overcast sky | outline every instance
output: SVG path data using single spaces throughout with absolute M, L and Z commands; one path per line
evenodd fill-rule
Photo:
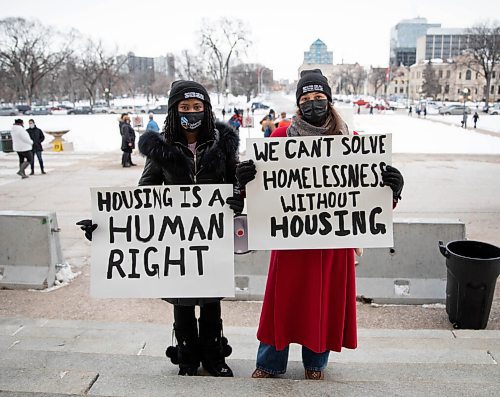
M 30 0 L 0 0 L 0 17 L 17 16 L 28 18 L 37 18 L 44 23 L 63 29 L 74 27 L 83 33 L 104 39 L 109 45 L 116 44 L 121 52 L 133 51 L 140 56 L 161 56 L 168 52 L 179 53 L 183 49 L 194 50 L 197 46 L 201 21 L 204 17 L 215 19 L 223 16 L 242 19 L 249 28 L 253 45 L 244 61 L 262 63 L 274 70 L 275 79 L 284 78 L 293 79 L 297 78 L 297 70 L 303 60 L 303 52 L 308 50 L 311 43 L 319 38 L 333 51 L 334 63 L 344 62 L 349 63 L 358 62 L 364 65 L 386 66 L 388 62 L 390 29 L 402 19 L 425 17 L 431 23 L 441 23 L 442 27 L 468 27 L 487 18 L 500 18 L 500 2 L 492 0 L 352 0 L 345 1 L 323 0 L 224 0 Z

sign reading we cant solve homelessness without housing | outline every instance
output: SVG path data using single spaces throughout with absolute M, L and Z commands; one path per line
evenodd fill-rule
M 147 186 L 128 188 L 92 188 L 92 219 L 98 226 L 92 237 L 91 276 L 91 296 L 105 298 L 234 297 L 234 267 L 233 212 L 224 201 L 233 194 L 232 185 L 172 185 L 168 186 Z
M 391 163 L 392 145 L 391 135 L 359 135 L 349 136 L 329 136 L 247 139 L 247 150 L 249 157 L 255 161 L 257 172 L 256 178 L 246 186 L 248 222 L 249 249 L 259 250 L 270 249 L 301 249 L 387 247 L 393 246 L 392 203 L 392 193 L 390 187 L 382 186 L 381 171 L 384 166 Z

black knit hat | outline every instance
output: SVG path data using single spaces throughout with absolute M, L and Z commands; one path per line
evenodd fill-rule
M 322 73 L 320 69 L 315 69 L 311 70 L 303 70 L 300 75 L 301 77 L 297 84 L 296 97 L 296 101 L 298 106 L 300 97 L 305 94 L 311 92 L 320 92 L 324 93 L 327 97 L 329 102 L 333 101 L 332 100 L 331 89 L 328 83 L 327 79 Z
M 189 99 L 198 99 L 210 105 L 210 98 L 205 88 L 200 84 L 196 82 L 192 81 L 180 80 L 172 82 L 170 94 L 168 102 L 168 110 L 177 103 L 182 100 Z

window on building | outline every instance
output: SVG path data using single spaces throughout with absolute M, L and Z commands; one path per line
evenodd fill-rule
M 474 78 L 478 79 L 479 75 L 479 72 L 476 72 L 476 77 Z
M 394 82 L 394 84 L 396 84 L 397 86 L 398 83 L 396 79 Z
M 494 94 L 494 87 L 495 86 L 491 85 L 490 94 Z
M 394 87 L 394 93 L 397 93 L 397 87 Z
M 457 89 L 457 94 L 460 94 L 461 93 L 460 89 Z
M 401 86 L 399 92 L 402 93 L 404 93 L 404 88 L 402 87 Z
M 438 74 L 439 78 L 442 78 L 443 76 L 443 71 L 441 70 L 439 70 Z
M 446 78 L 450 78 L 451 74 L 451 72 L 452 71 L 448 70 L 446 72 Z
M 496 77 L 496 72 L 494 71 L 492 71 L 492 78 L 495 79 Z
M 475 87 L 475 93 L 477 96 L 478 91 L 477 87 L 476 89 Z
M 465 79 L 467 80 L 471 80 L 471 76 L 472 74 L 471 70 L 467 70 L 466 72 Z
M 498 90 L 497 94 L 500 95 L 500 85 L 498 86 Z
M 448 94 L 449 92 L 449 85 L 445 85 L 444 89 L 444 93 Z
M 461 79 L 462 78 L 462 74 L 463 73 L 459 72 L 459 76 L 458 79 Z

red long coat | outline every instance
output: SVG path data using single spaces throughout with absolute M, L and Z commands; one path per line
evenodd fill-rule
M 298 343 L 317 353 L 329 350 L 340 351 L 342 347 L 355 349 L 357 344 L 356 307 L 354 249 L 284 250 L 272 251 L 271 255 L 267 282 L 257 337 L 262 342 L 273 346 L 278 350 L 282 350 L 291 343 Z M 285 137 L 287 127 L 280 127 L 273 132 L 272 137 Z

